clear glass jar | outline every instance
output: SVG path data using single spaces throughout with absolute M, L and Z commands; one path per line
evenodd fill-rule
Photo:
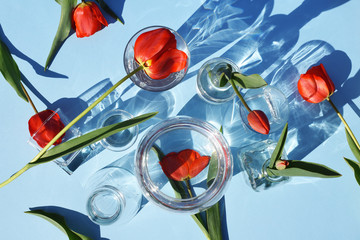
M 143 29 L 136 33 L 130 40 L 125 48 L 124 57 L 123 62 L 124 60 L 125 69 L 128 74 L 140 66 L 136 61 L 134 55 L 134 48 L 135 42 L 139 36 L 143 33 L 160 28 L 165 28 L 171 31 L 175 36 L 177 43 L 177 49 L 182 51 L 186 53 L 188 57 L 186 67 L 182 70 L 178 72 L 172 73 L 165 79 L 156 80 L 149 77 L 144 71 L 140 71 L 131 77 L 131 80 L 139 87 L 149 91 L 164 91 L 169 89 L 173 87 L 179 83 L 183 78 L 186 74 L 189 66 L 190 60 L 190 53 L 188 49 L 187 45 L 182 37 L 175 31 L 169 28 L 161 26 L 152 26 Z
M 270 130 L 269 133 L 272 133 L 282 129 L 287 121 L 289 117 L 289 110 L 288 101 L 285 95 L 279 90 L 272 86 L 268 85 L 261 88 L 254 89 L 250 89 L 245 93 L 243 97 L 251 110 L 260 110 L 264 112 L 268 118 L 270 126 Z M 241 118 L 244 124 L 251 130 L 255 132 L 249 124 L 247 118 L 249 113 L 248 111 L 241 102 L 239 102 L 240 108 L 240 112 Z
M 212 103 L 223 103 L 228 101 L 234 98 L 236 94 L 235 93 L 229 81 L 224 87 L 219 87 L 220 81 L 220 76 L 223 72 L 228 63 L 232 68 L 232 72 L 240 72 L 239 67 L 235 63 L 228 59 L 219 57 L 209 60 L 203 64 L 198 73 L 197 78 L 197 92 L 200 97 L 206 101 Z
M 281 176 L 273 177 L 267 175 L 266 168 L 269 164 L 271 156 L 276 147 L 277 143 L 269 139 L 263 141 L 251 144 L 240 149 L 238 155 L 242 167 L 245 173 L 245 181 L 256 191 L 265 190 L 269 188 L 277 185 L 280 183 L 284 183 L 288 181 L 290 177 L 285 177 Z M 288 159 L 284 150 L 281 159 Z
M 146 198 L 150 201 L 163 208 L 168 210 L 193 214 L 205 210 L 217 202 L 222 197 L 229 182 L 232 176 L 233 167 L 232 156 L 228 144 L 222 134 L 215 127 L 208 123 L 194 118 L 183 116 L 178 116 L 163 121 L 152 127 L 140 142 L 136 153 L 135 160 L 136 177 Z M 189 149 L 195 150 L 202 156 L 209 156 L 216 155 L 217 169 L 217 174 L 212 184 L 208 187 L 206 182 L 208 166 L 198 175 L 190 180 L 190 184 L 194 187 L 194 196 L 184 199 L 176 198 L 168 179 L 161 169 L 158 156 L 151 150 L 155 146 L 160 149 L 163 154 L 165 155 L 171 152 L 178 152 L 182 150 Z
M 119 167 L 107 167 L 100 170 L 90 177 L 85 187 L 89 194 L 86 204 L 86 208 L 89 218 L 95 223 L 103 225 L 108 225 L 115 222 L 122 224 L 129 222 L 137 213 L 141 206 L 142 195 L 139 187 L 137 184 L 135 176 L 131 172 Z

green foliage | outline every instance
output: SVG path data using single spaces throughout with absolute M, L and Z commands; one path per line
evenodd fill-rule
M 72 230 L 68 227 L 64 218 L 64 217 L 58 214 L 54 213 L 49 213 L 45 211 L 41 210 L 34 210 L 30 211 L 26 211 L 25 213 L 30 214 L 32 214 L 42 218 L 48 221 L 54 225 L 58 228 L 68 236 L 69 240 L 90 240 L 92 239 L 88 237 L 78 233 Z
M 356 159 L 360 162 L 360 149 L 357 147 L 355 142 L 354 141 L 351 137 L 347 129 L 345 127 L 346 136 L 348 144 L 352 152 Z
M 288 127 L 288 123 L 286 123 L 284 127 L 282 132 L 275 149 L 273 153 L 272 154 L 271 159 L 269 164 L 269 168 L 273 169 L 275 165 L 275 162 L 281 158 L 285 144 L 287 136 Z
M 249 89 L 253 89 L 262 87 L 267 85 L 266 81 L 258 74 L 246 75 L 240 73 L 234 72 L 231 77 L 237 86 L 239 86 L 242 88 Z
M 344 158 L 345 160 L 353 170 L 354 171 L 354 175 L 356 180 L 359 185 L 360 185 L 360 163 L 354 161 L 346 158 Z
M 50 66 L 55 57 L 55 56 L 62 45 L 66 39 L 69 35 L 71 30 L 71 14 L 73 9 L 76 5 L 77 4 L 77 0 L 54 0 L 61 5 L 61 15 L 59 25 L 54 39 L 48 56 L 46 62 L 44 71 L 45 70 L 47 70 Z
M 22 88 L 21 83 L 21 74 L 19 69 L 8 48 L 5 44 L 5 43 L 0 40 L 0 71 L 4 77 L 8 82 L 14 89 L 18 95 L 19 96 L 26 101 L 28 101 L 28 100 L 25 93 Z

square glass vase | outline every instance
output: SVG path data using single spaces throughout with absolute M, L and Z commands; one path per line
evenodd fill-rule
M 244 147 L 239 150 L 238 155 L 242 167 L 244 171 L 245 180 L 255 191 L 259 191 L 266 190 L 272 187 L 285 183 L 289 181 L 289 177 L 278 176 L 276 177 L 269 176 L 266 172 L 266 168 L 269 164 L 271 156 L 275 148 L 277 143 L 270 139 L 268 139 L 263 141 L 251 144 Z M 283 150 L 282 159 L 288 159 L 285 151 Z

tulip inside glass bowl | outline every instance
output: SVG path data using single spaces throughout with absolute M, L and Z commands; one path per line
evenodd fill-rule
M 205 210 L 213 205 L 221 199 L 232 176 L 233 166 L 232 157 L 229 146 L 220 131 L 210 124 L 200 120 L 184 116 L 178 116 L 163 121 L 152 127 L 142 139 L 136 152 L 135 161 L 136 176 L 144 194 L 148 200 L 165 209 L 177 212 L 193 214 Z M 180 173 L 175 171 L 172 176 L 176 178 L 182 175 L 185 178 L 175 180 L 170 178 L 169 173 L 165 174 L 166 166 L 159 163 L 166 158 L 182 159 L 181 155 L 186 156 L 184 153 L 196 154 L 199 159 L 211 159 L 212 167 L 216 172 L 215 177 L 211 183 L 207 182 L 209 166 L 202 166 L 195 177 L 192 167 L 197 164 L 188 164 L 190 169 L 186 168 L 182 164 Z M 186 196 L 181 197 L 175 194 L 174 189 L 174 184 L 183 188 Z
M 141 65 L 145 66 L 143 70 L 139 71 L 129 78 L 140 88 L 150 91 L 165 91 L 177 85 L 183 78 L 187 72 L 190 60 L 190 53 L 184 39 L 175 31 L 169 28 L 158 26 L 151 26 L 143 29 L 136 33 L 130 40 L 125 48 L 124 57 L 124 61 L 125 69 L 128 74 L 137 69 Z

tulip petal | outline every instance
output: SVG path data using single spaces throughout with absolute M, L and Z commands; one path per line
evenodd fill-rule
M 160 164 L 165 175 L 169 178 L 177 181 L 181 181 L 187 178 L 189 174 L 188 173 L 188 167 L 187 162 L 183 159 L 179 158 L 177 153 L 173 152 L 166 155 L 166 156 L 161 159 Z
M 183 51 L 176 49 L 168 49 L 168 50 L 164 52 L 160 55 L 158 59 L 152 61 L 149 67 L 145 68 L 145 71 L 150 78 L 155 79 L 163 79 L 167 77 L 172 73 L 180 71 L 186 67 L 187 61 L 188 56 Z
M 174 34 L 172 34 L 170 30 L 164 28 L 160 28 L 154 30 L 143 33 L 136 39 L 134 47 L 134 54 L 136 61 L 140 63 L 140 64 L 144 64 L 149 59 L 155 60 L 157 57 L 157 55 L 161 55 L 162 52 L 167 50 L 170 48 L 176 48 L 176 40 Z
M 197 158 L 192 162 L 189 168 L 189 178 L 192 178 L 198 175 L 208 164 L 210 160 L 210 157 L 208 156 L 201 156 Z
M 91 3 L 91 10 L 93 14 L 93 15 L 100 23 L 106 27 L 108 26 L 108 23 L 96 3 L 92 2 L 88 2 L 90 5 Z
M 257 132 L 258 132 L 262 134 L 268 134 L 270 130 L 270 127 L 268 119 L 264 112 L 263 112 L 260 110 L 254 110 L 249 113 L 247 118 L 250 126 Z

